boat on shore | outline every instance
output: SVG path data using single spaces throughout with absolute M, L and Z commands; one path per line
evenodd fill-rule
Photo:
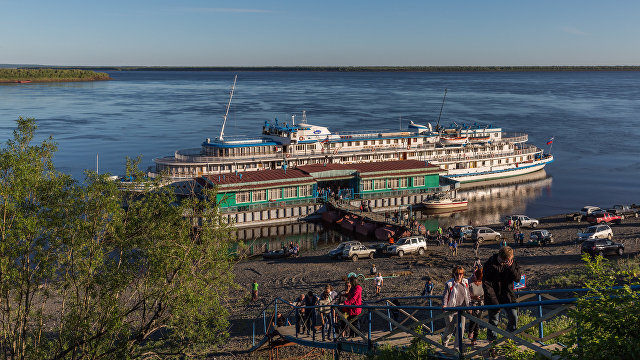
M 500 128 L 487 125 L 470 125 L 453 123 L 448 126 L 440 126 L 440 120 L 434 128 L 429 122 L 424 125 L 411 121 L 407 130 L 369 130 L 332 132 L 326 127 L 307 123 L 306 111 L 302 111 L 302 120 L 298 123 L 294 114 L 289 123 L 280 121 L 276 118 L 273 122 L 265 121 L 260 136 L 252 138 L 227 137 L 223 134 L 235 86 L 235 79 L 220 134 L 214 139 L 208 138 L 202 143 L 200 148 L 177 150 L 174 155 L 154 159 L 155 165 L 148 170 L 151 177 L 161 175 L 173 182 L 190 181 L 195 178 L 208 175 L 218 175 L 275 169 L 284 169 L 315 164 L 341 164 L 413 160 L 419 160 L 429 164 L 438 166 L 445 171 L 444 176 L 463 183 L 523 175 L 540 170 L 553 160 L 553 156 L 528 142 L 528 135 L 523 133 L 507 133 Z

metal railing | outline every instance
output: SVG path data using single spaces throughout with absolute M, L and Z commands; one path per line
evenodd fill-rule
M 509 340 L 522 347 L 530 349 L 544 357 L 552 359 L 558 358 L 553 352 L 545 348 L 551 341 L 574 330 L 579 334 L 578 324 L 571 324 L 566 328 L 545 336 L 545 323 L 560 315 L 564 315 L 577 301 L 576 294 L 585 293 L 590 289 L 550 289 L 552 290 L 517 291 L 518 302 L 511 304 L 460 307 L 442 308 L 442 296 L 421 296 L 386 298 L 359 305 L 345 305 L 339 304 L 308 306 L 299 306 L 281 298 L 277 298 L 264 307 L 253 321 L 252 352 L 265 342 L 256 343 L 257 338 L 270 336 L 274 330 L 278 330 L 277 323 L 280 315 L 280 323 L 284 326 L 295 326 L 295 331 L 279 331 L 280 335 L 288 340 L 302 345 L 340 351 L 349 351 L 359 353 L 370 353 L 393 337 L 405 336 L 407 344 L 413 339 L 419 339 L 443 354 L 461 359 L 477 356 Z M 511 332 L 485 321 L 482 316 L 478 317 L 471 315 L 469 311 L 480 311 L 508 309 L 536 308 L 535 319 Z M 486 345 L 467 349 L 463 341 L 462 318 L 467 319 L 502 336 Z M 433 335 L 439 335 L 445 330 L 442 326 L 443 319 L 450 313 L 455 313 L 457 323 L 454 348 L 450 348 L 433 339 Z M 305 317 L 299 315 L 304 311 L 315 310 L 325 307 L 331 309 L 328 328 L 322 328 L 322 337 L 317 334 L 317 320 L 314 315 Z M 348 319 L 345 314 L 350 307 L 362 309 L 360 315 Z M 345 329 L 355 334 L 355 340 L 345 339 L 339 333 Z M 308 339 L 299 330 L 304 328 L 311 328 Z M 532 335 L 525 330 L 537 328 L 537 336 Z M 567 294 L 574 296 L 562 299 L 556 297 L 562 294 Z M 396 305 L 400 303 L 414 302 L 418 305 Z M 640 291 L 640 286 L 630 286 L 633 291 Z M 323 340 L 325 329 L 329 335 Z

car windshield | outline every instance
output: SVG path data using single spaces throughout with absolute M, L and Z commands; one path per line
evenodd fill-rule
M 595 233 L 597 231 L 597 227 L 590 227 L 586 229 L 584 233 L 588 233 L 587 234 L 591 233 Z
M 408 244 L 410 243 L 410 239 L 402 239 L 404 240 L 400 240 L 398 244 Z

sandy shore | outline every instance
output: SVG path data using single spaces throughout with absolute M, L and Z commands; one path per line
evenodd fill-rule
M 250 259 L 239 262 L 235 268 L 236 281 L 243 288 L 232 293 L 231 340 L 214 358 L 251 358 L 259 355 L 238 352 L 251 347 L 251 320 L 259 314 L 263 306 L 277 297 L 290 300 L 309 290 L 319 294 L 326 284 L 332 284 L 335 288 L 343 289 L 343 278 L 350 272 L 368 274 L 373 262 L 383 274 L 404 273 L 408 275 L 385 279 L 382 293 L 383 297 L 419 295 L 424 287 L 425 278 L 430 275 L 436 287 L 433 294 L 442 293 L 444 282 L 449 279 L 452 266 L 461 263 L 468 271 L 474 262 L 474 255 L 471 242 L 466 242 L 459 247 L 457 256 L 450 255 L 447 246 L 430 246 L 425 256 L 410 255 L 402 258 L 383 256 L 354 262 L 330 259 L 326 254 L 329 249 L 325 248 L 301 253 L 301 257 L 275 260 Z M 564 214 L 540 219 L 539 229 L 547 229 L 554 235 L 555 243 L 544 247 L 515 247 L 516 258 L 527 277 L 527 289 L 545 288 L 542 284 L 548 279 L 581 267 L 580 245 L 574 242 L 577 232 L 586 227 L 588 223 L 567 222 Z M 640 249 L 640 218 L 626 219 L 621 225 L 612 225 L 614 241 L 625 243 L 625 257 L 636 257 Z M 484 262 L 499 249 L 496 242 L 486 242 L 480 247 L 479 257 Z M 250 285 L 255 279 L 260 285 L 260 303 L 248 303 L 242 300 L 249 296 Z M 365 280 L 363 286 L 363 300 L 372 299 L 374 294 L 372 280 Z M 488 225 L 500 231 L 511 246 L 513 232 L 501 230 L 501 224 Z M 299 353 L 305 349 L 292 347 L 288 352 Z M 524 229 L 526 243 L 532 229 Z

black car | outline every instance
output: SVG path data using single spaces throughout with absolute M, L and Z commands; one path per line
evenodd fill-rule
M 455 239 L 459 239 L 461 237 L 460 236 L 461 231 L 464 235 L 464 239 L 470 239 L 473 231 L 473 227 L 469 225 L 465 225 L 463 226 L 455 226 L 453 229 L 453 234 Z
M 594 240 L 587 240 L 583 242 L 581 249 L 582 253 L 587 253 L 593 256 L 598 255 L 604 256 L 607 255 L 614 255 L 616 254 L 620 256 L 624 254 L 624 245 L 620 243 L 616 243 L 611 240 L 607 239 L 596 239 Z

